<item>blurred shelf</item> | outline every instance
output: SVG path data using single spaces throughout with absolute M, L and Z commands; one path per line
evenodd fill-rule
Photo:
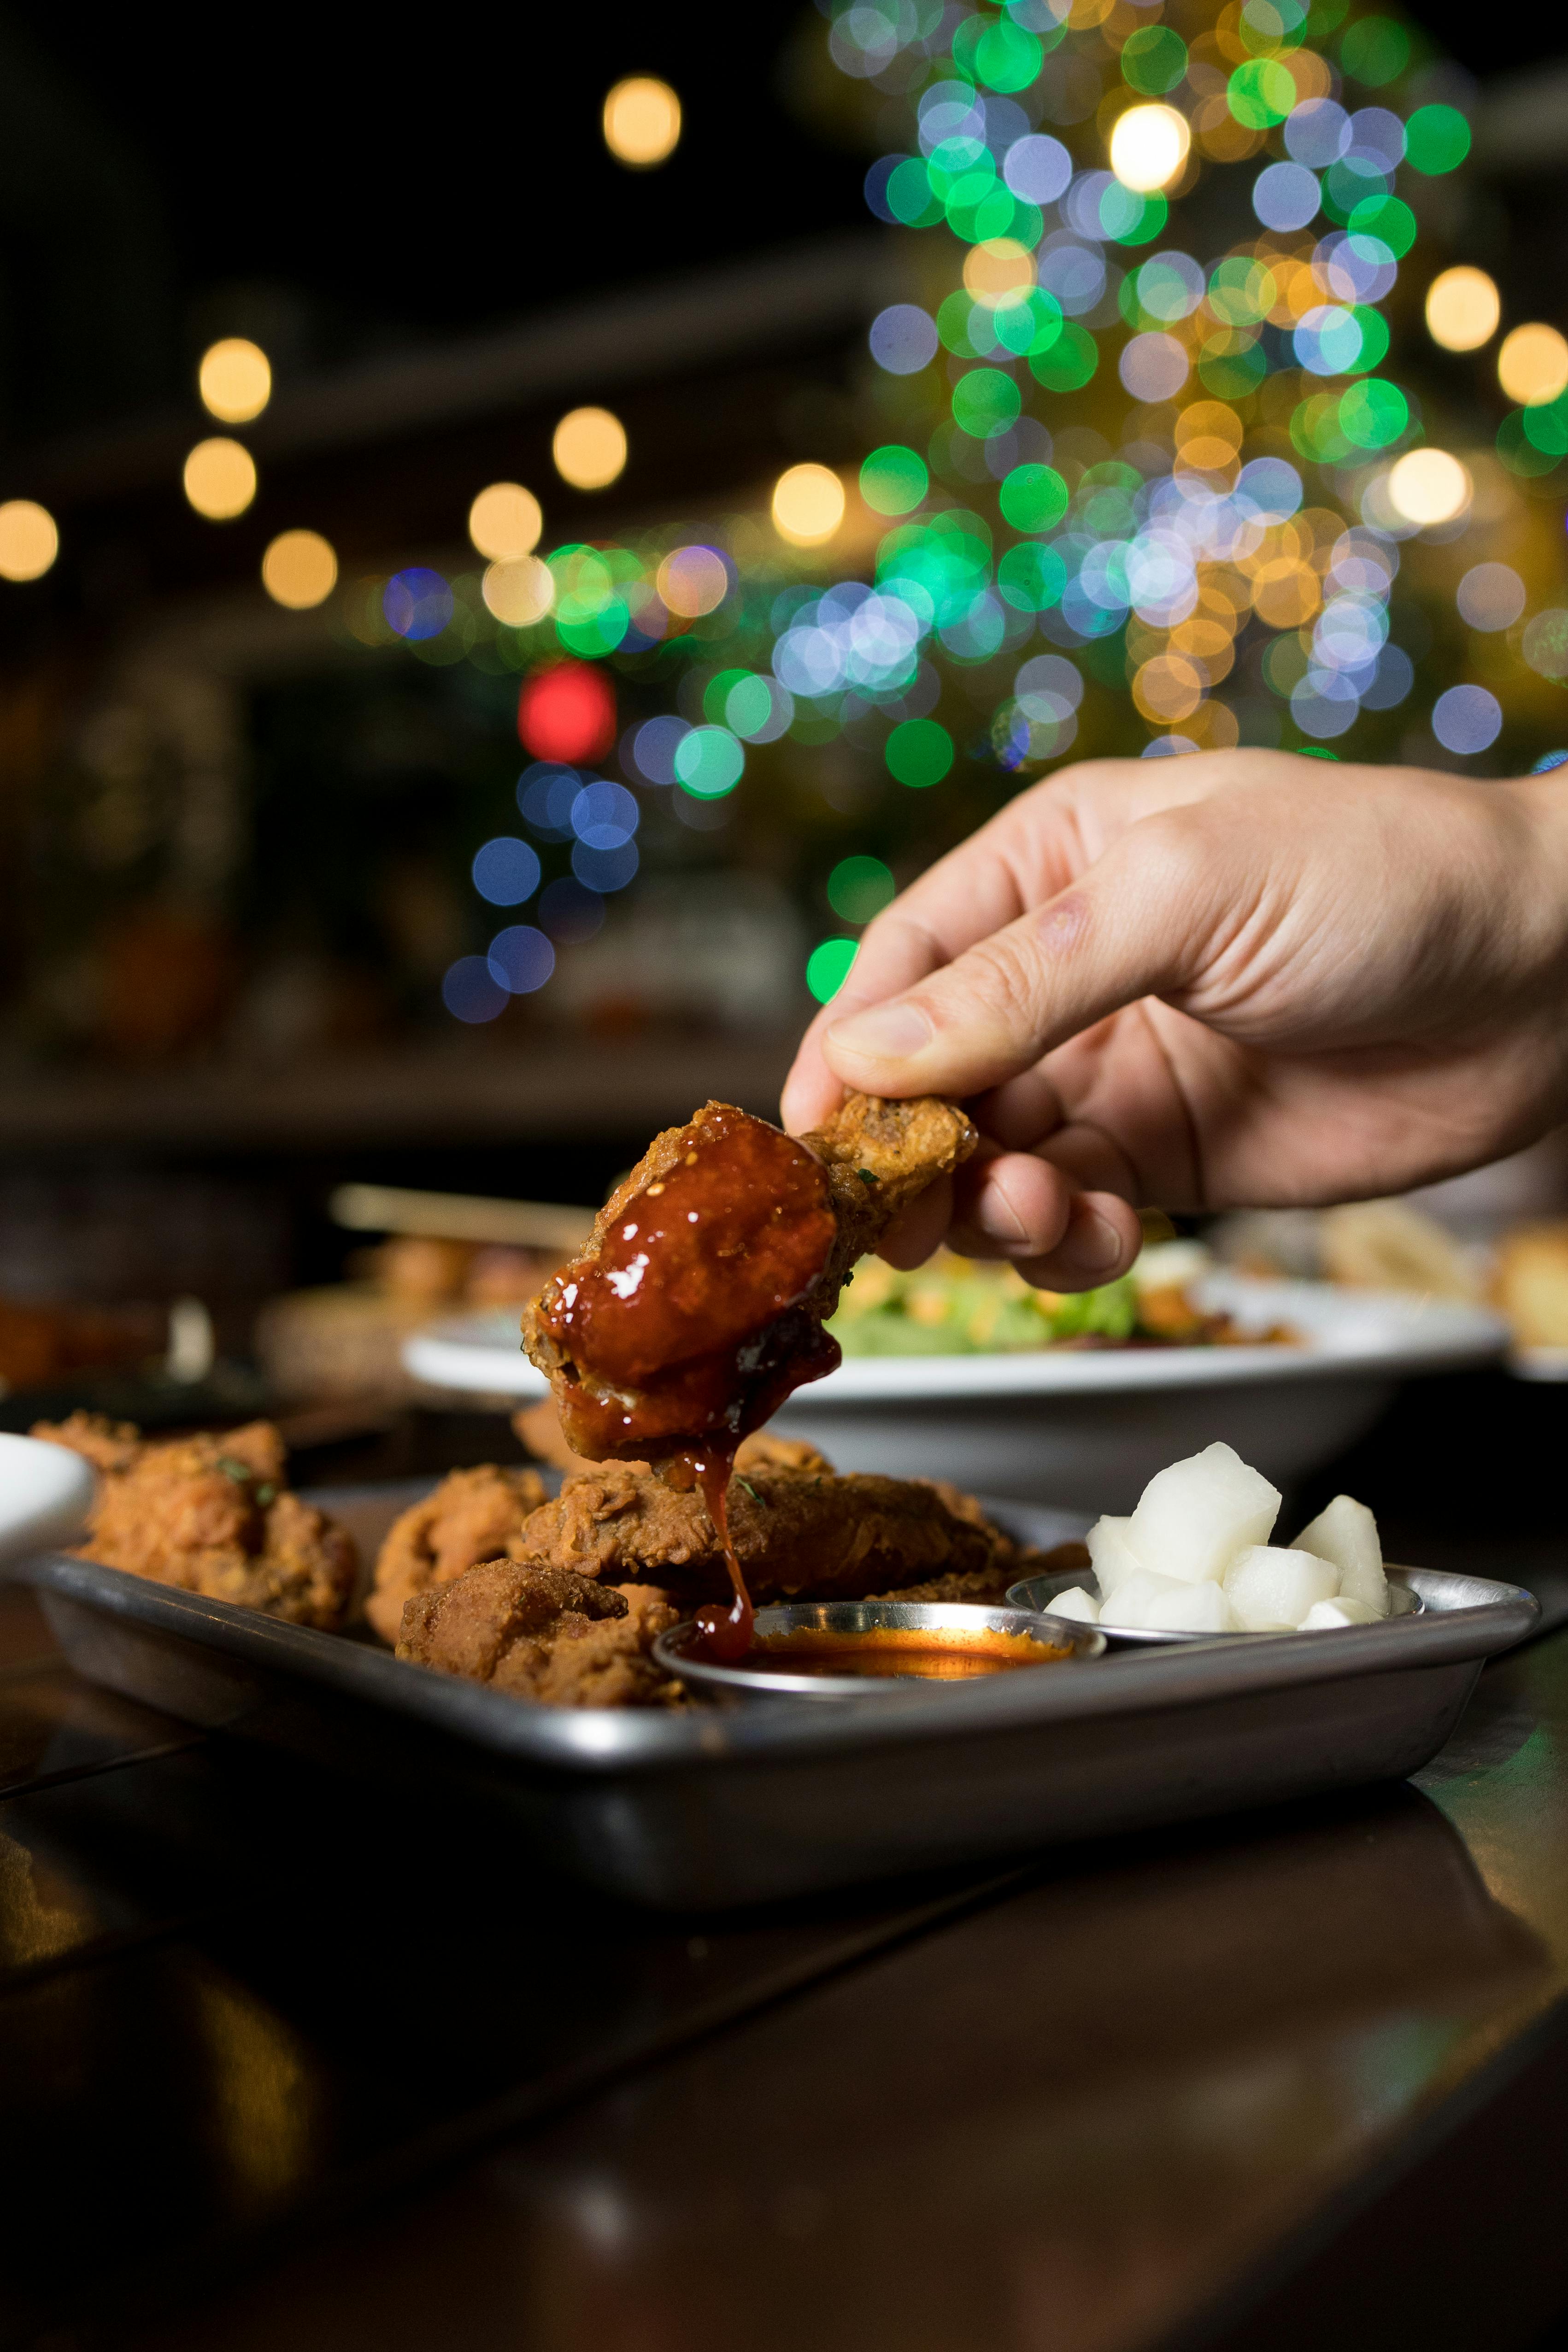
M 79 1070 L 11 1079 L 0 1091 L 0 1151 L 17 1152 L 108 1147 L 167 1149 L 319 1149 L 343 1146 L 492 1142 L 515 1138 L 635 1137 L 683 1119 L 710 1096 L 776 1118 L 779 1090 L 794 1053 L 794 1037 L 740 1038 L 654 1033 L 611 1042 L 554 1037 L 508 1050 L 465 1050 L 446 1045 L 368 1051 L 275 1070 L 223 1063 L 139 1073 Z

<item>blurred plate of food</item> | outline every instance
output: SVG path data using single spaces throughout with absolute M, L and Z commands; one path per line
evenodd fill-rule
M 1364 1431 L 1402 1378 L 1488 1361 L 1504 1351 L 1508 1328 L 1495 1312 L 1471 1300 L 1338 1288 L 1322 1282 L 1263 1279 L 1220 1265 L 1198 1244 L 1157 1244 L 1121 1282 L 1072 1297 L 1031 1291 L 1010 1268 L 944 1255 L 910 1276 L 868 1260 L 830 1327 L 846 1352 L 839 1370 L 792 1396 L 773 1426 L 828 1450 L 844 1467 L 919 1476 L 938 1457 L 961 1484 L 998 1496 L 1080 1508 L 1127 1508 L 1161 1465 L 1222 1435 L 1281 1486 L 1296 1482 Z M 438 1321 L 405 1340 L 402 1358 L 409 1375 L 430 1387 L 529 1401 L 545 1396 L 546 1381 L 521 1352 L 515 1314 L 498 1310 Z

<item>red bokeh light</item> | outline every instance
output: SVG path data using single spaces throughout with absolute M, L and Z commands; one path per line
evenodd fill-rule
M 616 738 L 616 705 L 613 686 L 601 667 L 567 659 L 529 677 L 522 687 L 518 701 L 517 730 L 522 745 L 538 759 L 572 764 L 603 756 Z

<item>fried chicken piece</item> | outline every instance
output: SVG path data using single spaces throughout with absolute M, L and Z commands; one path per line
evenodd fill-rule
M 799 1141 L 730 1105 L 709 1103 L 685 1128 L 664 1131 L 605 1205 L 582 1252 L 549 1282 L 522 1318 L 526 1349 L 551 1380 L 566 1444 L 579 1457 L 667 1462 L 684 1454 L 721 1448 L 763 1424 L 793 1389 L 837 1365 L 838 1345 L 821 1330 L 855 1262 L 928 1184 L 968 1157 L 978 1138 L 963 1111 L 933 1097 L 899 1104 L 852 1096 L 825 1127 Z
M 1018 1548 L 977 1514 L 972 1518 L 951 1510 L 936 1487 L 922 1482 L 757 1463 L 737 1473 L 729 1495 L 730 1530 L 747 1588 L 757 1601 L 791 1598 L 851 1599 L 947 1574 L 1004 1573 L 1004 1584 L 1019 1573 Z M 724 1554 L 702 1499 L 623 1464 L 606 1464 L 566 1481 L 559 1496 L 532 1516 L 522 1531 L 518 1556 L 541 1567 L 563 1568 L 612 1581 L 645 1579 L 668 1588 L 685 1603 L 722 1596 L 729 1589 Z
M 998 1549 L 992 1564 L 978 1571 L 946 1574 L 868 1597 L 880 1600 L 924 1603 L 958 1602 L 994 1605 L 1004 1601 L 1008 1589 L 1026 1577 L 1089 1567 L 1087 1546 L 1071 1541 L 1043 1552 L 1031 1547 L 1013 1547 L 1000 1531 L 993 1530 L 998 1539 Z M 959 1500 L 979 1510 L 974 1497 L 959 1496 Z
M 405 1605 L 397 1648 L 398 1657 L 547 1704 L 568 1706 L 657 1705 L 666 1696 L 668 1679 L 648 1656 L 654 1636 L 678 1621 L 664 1594 L 654 1587 L 632 1585 L 622 1591 L 568 1570 L 527 1566 L 500 1559 L 478 1564 L 444 1586 L 412 1597 Z
M 159 1443 L 142 1443 L 132 1427 L 78 1413 L 61 1424 L 37 1423 L 32 1433 L 78 1451 L 99 1470 L 99 1486 L 79 1556 L 190 1591 L 253 1608 L 285 1621 L 332 1630 L 341 1623 L 351 1600 L 358 1556 L 351 1538 L 322 1512 L 284 1487 L 285 1449 L 278 1431 L 268 1423 Z
M 544 1503 L 547 1493 L 537 1471 L 488 1465 L 453 1472 L 425 1497 L 410 1507 L 394 1523 L 383 1541 L 375 1567 L 373 1589 L 365 1602 L 365 1614 L 375 1632 L 391 1645 L 397 1642 L 405 1602 L 413 1595 L 448 1582 L 479 1562 L 511 1555 L 526 1518 Z

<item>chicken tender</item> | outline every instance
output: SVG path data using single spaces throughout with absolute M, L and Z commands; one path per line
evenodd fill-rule
M 551 1381 L 567 1446 L 586 1459 L 667 1462 L 684 1454 L 728 1447 L 767 1421 L 791 1390 L 836 1366 L 838 1344 L 821 1330 L 855 1262 L 925 1186 L 968 1157 L 978 1138 L 963 1111 L 934 1097 L 893 1104 L 853 1096 L 824 1128 L 799 1141 L 730 1105 L 709 1103 L 685 1128 L 663 1132 L 601 1212 L 585 1249 L 549 1282 L 523 1317 L 525 1347 Z
M 79 1556 L 187 1591 L 258 1610 L 284 1621 L 331 1630 L 341 1624 L 352 1595 L 357 1568 L 357 1550 L 349 1534 L 285 1486 L 285 1445 L 273 1424 L 259 1422 L 235 1431 L 144 1443 L 132 1427 L 79 1412 L 62 1424 L 37 1423 L 31 1433 L 79 1453 L 99 1471 L 99 1488 Z
M 748 1590 L 758 1602 L 792 1598 L 852 1599 L 940 1576 L 987 1574 L 1010 1581 L 1019 1573 L 1018 1549 L 977 1511 L 973 1518 L 955 1511 L 932 1485 L 867 1475 L 839 1476 L 824 1469 L 754 1462 L 732 1482 L 729 1498 L 730 1532 Z M 566 1481 L 558 1497 L 531 1515 L 517 1543 L 517 1557 L 542 1568 L 567 1569 L 612 1582 L 646 1580 L 669 1589 L 685 1605 L 724 1595 L 729 1583 L 723 1549 L 700 1495 L 672 1489 L 657 1477 L 622 1464 L 607 1464 Z
M 451 1473 L 433 1492 L 404 1512 L 388 1531 L 376 1563 L 373 1590 L 366 1600 L 365 1613 L 374 1631 L 390 1645 L 397 1642 L 405 1602 L 413 1595 L 449 1582 L 477 1563 L 515 1555 L 515 1542 L 527 1518 L 544 1503 L 547 1492 L 537 1471 L 488 1465 Z
M 635 1706 L 664 1703 L 673 1687 L 648 1654 L 656 1635 L 678 1621 L 664 1592 L 644 1585 L 618 1590 L 574 1572 L 497 1559 L 478 1564 L 441 1588 L 415 1595 L 405 1604 L 397 1648 L 398 1657 L 543 1703 L 564 1706 Z

